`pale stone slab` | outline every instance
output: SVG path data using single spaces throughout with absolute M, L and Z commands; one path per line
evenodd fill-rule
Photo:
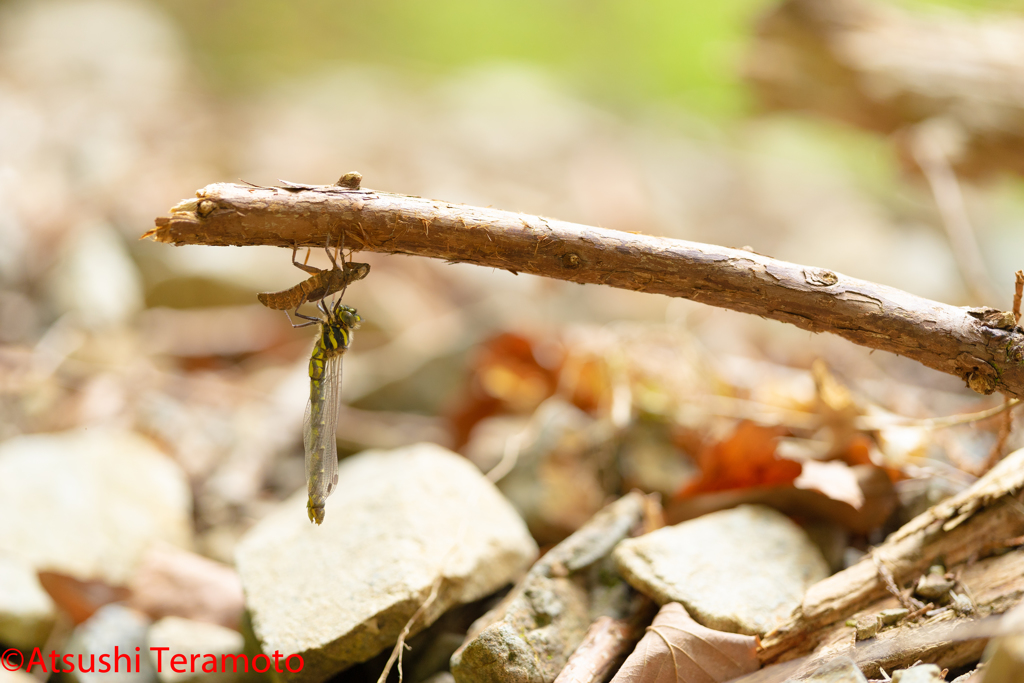
M 366 452 L 341 461 L 337 488 L 327 502 L 325 520 L 319 528 L 308 521 L 305 508 L 306 492 L 301 490 L 253 528 L 240 542 L 235 556 L 254 630 L 266 653 L 301 654 L 305 661 L 302 673 L 281 675 L 291 681 L 322 681 L 353 664 L 367 660 L 394 643 L 406 622 L 428 597 L 437 577 L 443 576 L 438 594 L 412 632 L 422 630 L 451 606 L 479 599 L 521 576 L 538 552 L 520 516 L 478 469 L 461 456 L 429 443 L 396 450 Z
M 22 436 L 0 443 L 0 550 L 23 558 L 36 569 L 63 573 L 82 580 L 99 579 L 115 585 L 126 584 L 148 546 L 158 540 L 187 548 L 192 542 L 191 492 L 183 471 L 150 441 L 132 432 L 107 430 L 78 430 L 61 433 Z
M 148 648 L 150 660 L 161 683 L 179 683 L 183 681 L 196 681 L 200 683 L 229 683 L 243 678 L 246 674 L 236 664 L 237 672 L 225 666 L 224 654 L 230 655 L 242 653 L 244 648 L 244 638 L 238 631 L 214 624 L 171 616 L 157 621 L 150 627 L 148 635 Z M 176 655 L 183 655 L 187 660 L 172 660 Z M 192 655 L 200 655 L 194 661 Z
M 800 603 L 807 588 L 828 575 L 828 567 L 820 552 L 800 527 L 780 513 L 765 506 L 741 506 L 734 509 L 717 512 L 620 543 L 613 555 L 619 569 L 630 584 L 659 603 L 681 602 L 697 622 L 719 630 L 761 636 L 784 621 Z

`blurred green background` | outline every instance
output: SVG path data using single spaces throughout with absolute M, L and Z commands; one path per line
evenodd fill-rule
M 742 83 L 738 68 L 756 16 L 774 3 L 769 0 L 611 2 L 607 0 L 495 0 L 484 2 L 461 0 L 388 0 L 373 2 L 326 0 L 158 0 L 178 21 L 189 38 L 205 74 L 217 88 L 259 90 L 270 81 L 294 76 L 330 63 L 383 64 L 429 76 L 441 76 L 470 65 L 500 61 L 522 62 L 549 70 L 567 86 L 612 107 L 647 102 L 678 104 L 710 118 L 734 118 L 750 112 L 752 102 Z M 1021 0 L 902 0 L 896 3 L 910 8 L 947 7 L 971 13 L 1023 9 Z

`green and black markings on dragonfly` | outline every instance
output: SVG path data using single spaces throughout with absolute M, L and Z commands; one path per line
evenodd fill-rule
M 303 431 L 308 494 L 307 511 L 310 520 L 318 525 L 324 520 L 326 498 L 332 493 L 338 481 L 336 431 L 342 380 L 342 359 L 352 340 L 352 332 L 363 321 L 355 309 L 338 301 L 330 309 L 322 300 L 317 304 L 325 317 L 319 318 L 297 314 L 308 321 L 292 327 L 318 325 L 321 330 L 309 361 L 310 395 L 305 414 Z

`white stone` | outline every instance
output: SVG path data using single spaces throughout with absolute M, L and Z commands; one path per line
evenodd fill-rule
M 116 603 L 103 605 L 86 621 L 76 627 L 63 649 L 65 653 L 71 656 L 70 663 L 73 670 L 64 674 L 69 680 L 79 683 L 156 683 L 156 676 L 146 651 L 146 634 L 151 621 L 141 613 Z
M 920 664 L 907 669 L 899 670 L 892 673 L 892 683 L 945 683 L 945 678 L 940 667 L 934 664 Z M 985 679 L 989 678 L 986 672 Z
M 56 615 L 54 603 L 40 583 L 34 569 L 24 561 L 12 555 L 0 553 L 0 643 L 19 648 L 30 650 L 34 647 L 43 645 L 55 621 Z
M 282 674 L 286 680 L 320 681 L 391 646 L 404 625 L 430 594 L 437 578 L 442 577 L 437 595 L 412 632 L 427 626 L 451 606 L 479 599 L 521 576 L 538 551 L 521 518 L 488 480 L 465 458 L 433 444 L 418 444 L 401 450 L 364 452 L 340 463 L 338 487 L 327 502 L 325 521 L 319 528 L 307 520 L 304 489 L 256 525 L 242 540 L 235 555 L 254 629 L 265 653 L 301 653 L 305 661 L 301 674 Z
M 613 554 L 620 571 L 630 584 L 659 603 L 681 602 L 695 620 L 711 628 L 731 632 L 762 635 L 784 621 L 801 602 L 807 587 L 829 575 L 828 567 L 820 552 L 803 531 L 787 517 L 769 507 L 747 505 L 707 515 L 621 542 Z
M 38 679 L 23 670 L 17 669 L 19 670 L 9 671 L 2 667 L 0 667 L 0 683 L 38 683 Z
M 159 679 L 164 683 L 175 683 L 188 680 L 199 680 L 206 682 L 237 680 L 245 674 L 241 671 L 224 670 L 222 655 L 243 653 L 245 639 L 238 631 L 214 624 L 171 616 L 164 618 L 151 625 L 148 636 L 148 643 L 151 661 Z M 171 666 L 171 658 L 176 655 L 185 655 L 188 664 Z M 202 672 L 203 664 L 216 668 L 215 672 Z M 202 656 L 194 661 L 194 673 L 191 656 L 197 654 Z M 157 652 L 152 648 L 169 648 Z M 212 654 L 213 661 L 206 656 Z
M 82 430 L 53 434 L 22 436 L 0 443 L 0 551 L 22 557 L 36 569 L 63 573 L 81 580 L 102 580 L 115 585 L 126 584 L 149 544 L 158 540 L 185 547 L 191 546 L 191 496 L 187 480 L 178 466 L 146 439 L 130 432 L 99 430 Z

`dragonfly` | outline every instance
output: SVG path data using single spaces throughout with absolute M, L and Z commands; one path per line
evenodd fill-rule
M 293 327 L 319 326 L 319 334 L 309 361 L 310 395 L 305 414 L 303 431 L 308 494 L 307 511 L 310 521 L 319 526 L 324 520 L 326 498 L 331 495 L 338 482 L 338 468 L 336 434 L 337 419 L 340 406 L 343 355 L 351 344 L 353 332 L 363 320 L 354 308 L 341 303 L 340 299 L 329 308 L 322 299 L 317 304 L 324 317 L 314 317 L 295 313 L 308 322 L 297 324 L 293 323 Z
M 341 267 L 330 250 L 330 242 L 329 237 L 326 250 L 333 267 L 329 269 L 322 269 L 296 261 L 297 247 L 293 247 L 292 263 L 298 268 L 312 275 L 309 278 L 286 290 L 278 292 L 264 292 L 257 295 L 259 301 L 264 305 L 274 310 L 286 310 L 295 309 L 297 315 L 298 308 L 305 303 L 319 301 L 345 289 L 350 283 L 363 279 L 368 275 L 370 268 L 369 264 L 343 261 Z

